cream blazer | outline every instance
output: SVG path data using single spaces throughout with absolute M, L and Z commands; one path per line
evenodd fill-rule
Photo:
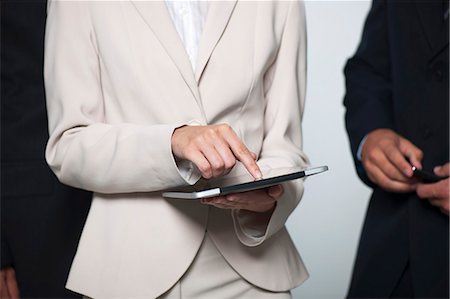
M 301 118 L 304 105 L 306 40 L 304 8 L 301 2 L 239 1 L 211 2 L 199 48 L 198 61 L 195 74 L 163 1 L 125 1 L 53 1 L 49 2 L 45 49 L 45 78 L 50 134 L 45 158 L 62 183 L 95 192 L 92 204 L 67 283 L 69 289 L 94 298 L 154 298 L 165 292 L 178 281 L 195 257 L 206 231 L 229 264 L 245 279 L 256 286 L 273 291 L 285 291 L 300 285 L 308 275 L 299 255 L 284 226 L 289 215 L 297 205 L 303 193 L 303 182 L 298 180 L 285 184 L 285 191 L 268 223 L 261 223 L 257 213 L 243 217 L 239 211 L 224 210 L 200 204 L 196 201 L 162 199 L 161 190 L 197 183 L 199 172 L 187 161 L 176 162 L 171 151 L 171 135 L 178 126 L 194 124 L 229 124 L 248 147 L 258 155 L 258 163 L 262 168 L 306 166 L 308 162 L 302 150 Z M 255 229 L 260 232 L 259 237 L 252 233 Z

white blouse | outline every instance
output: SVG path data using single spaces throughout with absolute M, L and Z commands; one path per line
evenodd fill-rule
M 176 29 L 183 43 L 191 63 L 192 67 L 195 72 L 200 39 L 206 19 L 209 5 L 209 2 L 200 0 L 188 1 L 166 0 L 165 2 Z

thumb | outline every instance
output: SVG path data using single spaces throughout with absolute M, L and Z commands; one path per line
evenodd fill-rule
M 434 169 L 434 173 L 439 176 L 449 176 L 450 172 L 449 162 L 445 164 L 440 166 L 436 166 Z
M 280 185 L 270 186 L 267 192 L 269 196 L 275 199 L 279 198 L 283 193 L 284 191 L 283 187 Z

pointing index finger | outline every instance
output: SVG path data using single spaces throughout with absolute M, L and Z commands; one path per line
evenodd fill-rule
M 228 144 L 229 144 L 230 148 L 237 160 L 239 160 L 249 172 L 255 179 L 262 179 L 262 174 L 260 169 L 256 162 L 254 157 L 249 149 L 244 145 L 236 134 L 233 130 L 230 130 L 223 135 Z
M 237 153 L 232 149 L 235 154 L 237 159 L 243 163 L 245 167 L 255 179 L 260 179 L 262 178 L 262 174 L 260 169 L 256 162 L 253 158 L 248 150 L 247 151 L 246 153 Z

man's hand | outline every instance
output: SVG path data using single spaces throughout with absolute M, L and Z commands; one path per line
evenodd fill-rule
M 434 206 L 438 207 L 443 214 L 449 215 L 450 182 L 448 178 L 435 183 L 425 184 L 421 183 L 417 185 L 417 189 L 416 190 L 417 194 L 420 198 L 427 199 Z M 436 175 L 445 177 L 450 175 L 450 171 L 449 162 L 444 165 L 435 167 L 434 172 Z
M 14 270 L 12 267 L 8 267 L 1 270 L 0 271 L 0 298 L 3 299 L 11 299 L 20 298 L 19 290 L 16 279 Z
M 230 126 L 225 124 L 219 125 L 195 126 L 184 126 L 176 129 L 172 136 L 172 152 L 177 158 L 192 161 L 197 167 L 204 178 L 208 179 L 221 176 L 229 173 L 236 163 L 236 159 L 240 161 L 254 178 L 258 179 L 262 177 L 261 171 L 255 161 L 256 155 L 249 150 L 242 142 Z
M 204 199 L 202 199 L 200 203 L 212 205 L 219 208 L 226 209 L 238 209 L 245 210 L 253 212 L 266 213 L 270 212 L 274 209 L 276 201 L 279 199 L 284 192 L 282 185 L 277 185 L 270 187 L 246 192 L 230 194 L 229 195 L 213 197 Z
M 411 164 L 421 169 L 421 162 L 423 155 L 422 151 L 410 142 L 393 131 L 388 129 L 377 129 L 368 134 L 362 149 L 362 163 L 370 180 L 385 190 L 398 193 L 415 191 L 417 183 L 412 177 L 413 175 Z

